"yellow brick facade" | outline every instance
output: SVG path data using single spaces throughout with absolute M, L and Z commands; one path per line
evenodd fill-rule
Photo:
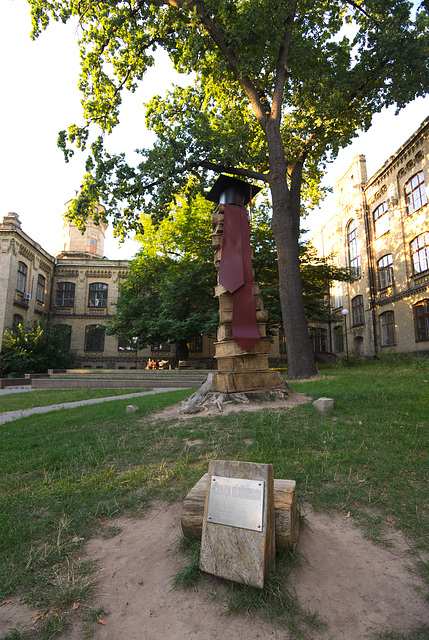
M 356 156 L 347 171 L 334 185 L 337 198 L 337 212 L 311 241 L 320 255 L 330 256 L 334 263 L 354 269 L 355 279 L 350 283 L 339 283 L 331 289 L 330 302 L 339 323 L 314 327 L 311 331 L 319 343 L 323 342 L 326 351 L 343 353 L 346 346 L 342 330 L 347 323 L 347 345 L 350 351 L 355 350 L 365 357 L 385 352 L 429 354 L 429 117 L 402 147 L 371 177 L 367 179 L 365 156 Z M 342 313 L 344 309 L 348 311 L 345 322 Z
M 19 322 L 31 322 L 36 318 L 47 315 L 49 311 L 55 262 L 54 258 L 22 231 L 18 215 L 10 212 L 4 217 L 0 227 L 0 337 L 2 337 L 4 330 Z
M 145 367 L 149 358 L 168 361 L 176 365 L 176 350 L 174 344 L 148 345 L 125 345 L 114 336 L 104 335 L 101 340 L 91 338 L 91 327 L 105 327 L 110 316 L 114 315 L 121 280 L 126 277 L 129 265 L 128 260 L 109 260 L 103 256 L 106 225 L 88 222 L 84 235 L 64 217 L 62 250 L 53 257 L 23 232 L 17 213 L 10 213 L 5 216 L 0 226 L 0 340 L 5 330 L 20 322 L 24 324 L 31 323 L 42 316 L 48 316 L 56 324 L 65 325 L 70 333 L 70 348 L 75 354 L 75 365 L 79 367 L 128 369 Z M 195 341 L 194 351 L 190 350 L 190 359 L 205 366 L 214 366 L 214 339 L 204 335 L 200 340 Z M 44 279 L 44 291 L 42 296 L 39 277 Z

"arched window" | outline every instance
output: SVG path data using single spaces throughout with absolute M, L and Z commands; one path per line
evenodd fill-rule
M 394 311 L 386 311 L 379 316 L 380 330 L 381 346 L 387 346 L 395 344 L 395 326 Z
M 425 232 L 414 239 L 411 243 L 411 256 L 413 267 L 414 274 L 418 274 L 423 272 L 429 269 L 429 232 Z
M 344 351 L 344 340 L 343 327 L 340 325 L 338 325 L 334 327 L 333 332 L 334 343 L 333 347 L 333 351 L 336 353 L 340 353 Z
M 56 305 L 63 307 L 73 307 L 75 298 L 75 284 L 71 282 L 60 282 L 57 284 L 56 297 Z
M 393 258 L 391 254 L 387 254 L 380 259 L 377 263 L 377 269 L 380 289 L 385 289 L 393 284 Z
M 46 280 L 44 276 L 40 274 L 38 276 L 36 295 L 36 298 L 38 302 L 44 303 L 45 299 L 45 294 Z
M 159 352 L 164 351 L 169 352 L 171 348 L 171 345 L 169 341 L 165 341 L 167 342 L 163 342 L 153 343 L 151 346 L 151 352 Z
M 71 346 L 72 325 L 60 324 L 55 326 L 57 327 L 61 335 L 62 339 L 62 349 L 65 351 L 69 351 Z
M 323 328 L 319 327 L 311 327 L 309 331 L 311 342 L 312 340 L 312 347 L 314 352 L 327 352 L 327 330 Z
M 356 336 L 353 341 L 353 347 L 355 352 L 361 356 L 364 356 L 364 344 L 363 337 L 361 336 Z
M 118 350 L 121 351 L 136 351 L 138 348 L 138 339 L 139 338 L 135 337 L 130 340 L 128 340 L 122 337 L 118 337 Z
M 354 219 L 348 224 L 347 234 L 348 254 L 349 262 L 349 266 L 352 276 L 356 279 L 361 276 L 361 265 L 359 252 L 357 223 Z
M 363 296 L 359 295 L 352 299 L 351 303 L 352 309 L 352 325 L 359 325 L 364 323 L 364 309 Z
M 107 301 L 108 285 L 103 283 L 93 283 L 89 285 L 89 290 L 88 307 L 107 308 Z
M 194 352 L 202 352 L 203 350 L 203 336 L 201 335 L 197 335 L 192 337 L 188 343 L 188 347 L 189 351 Z
M 334 282 L 331 289 L 331 296 L 333 308 L 336 309 L 341 308 L 343 305 L 343 288 L 342 283 L 336 282 Z
M 84 351 L 97 351 L 101 352 L 105 350 L 104 349 L 105 327 L 101 325 L 87 325 L 85 328 L 85 342 Z
M 424 175 L 423 171 L 420 171 L 413 176 L 404 186 L 408 212 L 410 214 L 427 204 L 428 200 L 425 188 Z
M 374 225 L 375 234 L 376 238 L 380 237 L 389 231 L 389 225 L 388 206 L 386 202 L 384 202 L 376 208 L 373 213 Z
M 18 325 L 23 325 L 24 320 L 22 315 L 18 314 L 14 314 L 13 316 L 12 325 L 13 328 L 20 326 Z
M 424 300 L 414 305 L 415 336 L 416 341 L 425 341 L 429 340 L 429 300 Z
M 16 289 L 22 293 L 26 292 L 25 291 L 27 272 L 27 266 L 26 264 L 22 262 L 18 262 L 17 281 L 16 285 Z
M 279 342 L 279 353 L 282 354 L 287 354 L 286 339 L 284 334 L 284 330 L 280 327 L 278 336 Z

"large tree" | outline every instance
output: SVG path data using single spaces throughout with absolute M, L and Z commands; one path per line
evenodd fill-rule
M 192 86 L 175 88 L 164 100 L 156 96 L 149 105 L 147 123 L 159 136 L 153 148 L 141 151 L 142 161 L 138 166 L 128 166 L 124 154 L 110 156 L 104 149 L 101 136 L 92 144 L 84 186 L 71 214 L 83 221 L 101 196 L 121 233 L 136 225 L 135 211 L 145 210 L 159 217 L 166 213 L 176 192 L 184 191 L 191 196 L 216 172 L 222 171 L 267 184 L 272 199 L 272 222 L 279 264 L 279 287 L 291 378 L 304 378 L 316 372 L 308 336 L 301 284 L 298 243 L 303 199 L 314 203 L 321 195 L 317 187 L 325 164 L 362 129 L 369 129 L 373 114 L 394 103 L 399 109 L 429 89 L 429 26 L 426 0 L 420 7 L 405 0 L 60 0 L 30 0 L 36 34 L 48 24 L 50 17 L 64 21 L 77 14 L 81 31 L 84 123 L 60 134 L 60 143 L 69 155 L 68 142 L 84 147 L 90 139 L 90 123 L 96 123 L 108 134 L 118 122 L 122 89 L 133 90 L 154 62 L 153 51 L 157 46 L 166 50 L 178 71 L 195 74 Z
M 142 233 L 137 237 L 142 244 L 140 251 L 131 262 L 128 276 L 122 285 L 115 315 L 110 319 L 108 333 L 129 339 L 138 338 L 140 345 L 157 342 L 174 341 L 178 349 L 176 359 L 187 359 L 187 344 L 193 336 L 214 333 L 218 325 L 218 305 L 213 295 L 216 278 L 211 241 L 211 204 L 198 195 L 189 205 L 184 199 L 162 220 L 155 225 L 149 215 L 141 216 Z M 267 205 L 259 205 L 253 212 L 251 224 L 254 268 L 256 281 L 260 283 L 265 307 L 269 312 L 268 333 L 272 336 L 282 323 L 279 295 L 277 258 Z M 326 259 L 317 257 L 314 249 L 308 244 L 299 246 L 306 316 L 311 320 L 324 321 L 332 319 L 326 295 L 333 281 L 350 279 L 348 270 L 336 267 Z
M 18 325 L 4 332 L 1 357 L 1 370 L 7 377 L 22 377 L 27 373 L 45 373 L 51 368 L 68 368 L 73 365 L 74 355 L 67 347 L 67 336 L 64 332 L 64 327 L 60 325 L 55 325 L 43 317 L 40 321 L 36 321 L 32 324 Z
M 218 306 L 213 294 L 216 283 L 216 272 L 213 262 L 213 252 L 210 241 L 211 229 L 208 201 L 197 197 L 191 205 L 183 201 L 165 218 L 155 226 L 149 215 L 143 215 L 140 220 L 142 232 L 137 238 L 142 244 L 140 251 L 131 262 L 128 276 L 122 285 L 115 315 L 110 319 L 108 333 L 129 338 L 137 337 L 141 345 L 170 340 L 176 344 L 176 360 L 182 360 L 188 357 L 188 343 L 195 336 L 214 333 L 218 325 Z

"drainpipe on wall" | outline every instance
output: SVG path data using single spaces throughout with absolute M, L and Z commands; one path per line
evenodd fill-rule
M 364 188 L 362 186 L 362 197 L 364 213 L 365 229 L 365 234 L 367 257 L 369 280 L 369 300 L 371 313 L 374 348 L 374 354 L 377 358 L 378 348 L 377 328 L 376 315 L 376 296 L 377 292 L 376 281 L 376 272 L 374 264 L 374 259 L 372 250 L 371 231 L 371 226 L 370 222 L 369 209 Z

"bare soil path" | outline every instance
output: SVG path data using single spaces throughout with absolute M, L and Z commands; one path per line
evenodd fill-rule
M 86 545 L 85 552 L 87 557 L 98 561 L 100 569 L 93 607 L 104 607 L 106 614 L 102 617 L 107 624 L 95 624 L 93 640 L 190 640 L 254 640 L 288 639 L 288 633 L 263 617 L 241 615 L 225 616 L 223 609 L 224 582 L 207 575 L 198 587 L 190 590 L 172 590 L 171 581 L 178 569 L 182 559 L 175 549 L 175 542 L 180 535 L 180 503 L 153 505 L 142 519 L 118 519 L 109 524 L 120 525 L 121 533 L 110 539 L 95 538 Z M 422 623 L 429 624 L 429 610 L 425 597 L 425 585 L 417 575 L 405 541 L 400 534 L 393 534 L 393 548 L 385 549 L 367 541 L 352 520 L 337 514 L 315 513 L 307 506 L 307 525 L 300 534 L 299 548 L 306 558 L 301 571 L 292 575 L 296 591 L 301 602 L 306 602 L 311 611 L 317 610 L 328 626 L 323 631 L 307 630 L 305 640 L 374 640 L 390 630 L 405 634 Z M 0 636 L 13 626 L 19 628 L 34 626 L 33 612 L 13 602 L 0 608 Z M 82 640 L 80 625 L 76 622 L 67 636 L 68 640 Z

